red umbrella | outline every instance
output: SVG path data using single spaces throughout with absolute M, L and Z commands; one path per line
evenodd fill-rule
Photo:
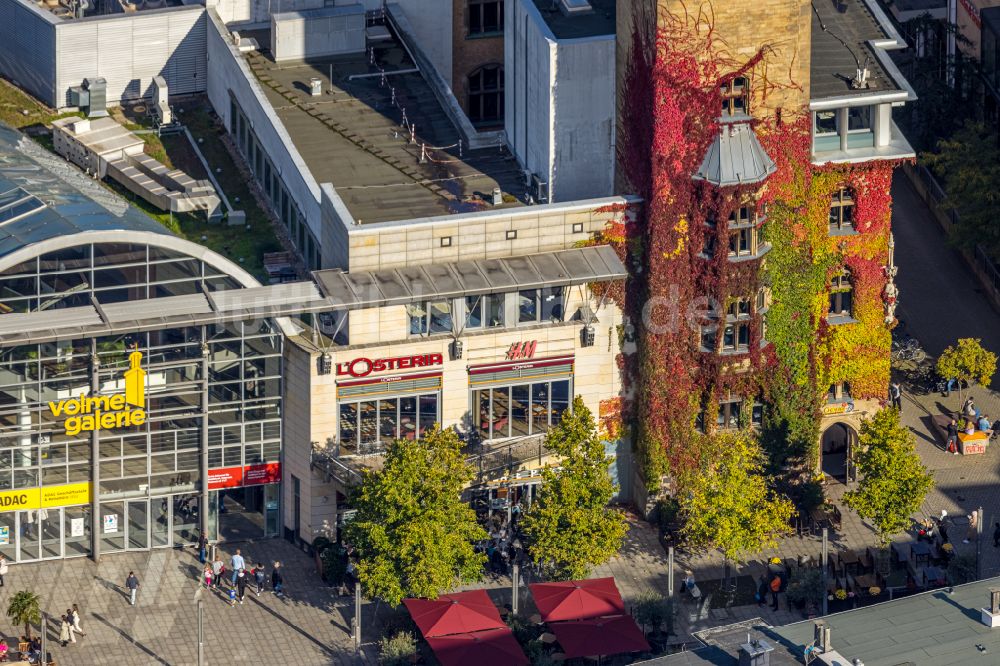
M 553 623 L 549 625 L 567 658 L 610 655 L 636 651 L 643 651 L 651 649 L 642 632 L 633 619 L 627 615 Z
M 563 582 L 530 584 L 532 595 L 543 621 L 547 622 L 584 619 L 612 615 L 619 615 L 625 612 L 623 601 L 612 577 L 605 578 Z
M 526 666 L 530 663 L 509 628 L 484 630 L 479 632 L 426 638 L 429 644 L 442 666 L 467 666 L 471 664 L 477 666 Z
M 403 600 L 405 605 L 424 637 L 442 636 L 491 629 L 506 628 L 495 606 L 483 589 L 440 596 L 435 600 L 413 598 Z

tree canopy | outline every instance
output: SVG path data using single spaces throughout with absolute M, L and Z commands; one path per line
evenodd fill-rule
M 984 386 L 989 386 L 995 373 L 997 365 L 997 355 L 983 348 L 980 339 L 972 338 L 963 338 L 958 340 L 957 344 L 950 346 L 944 350 L 937 360 L 936 370 L 942 377 L 963 380 L 970 383 L 976 382 Z
M 898 410 L 886 407 L 862 422 L 858 448 L 855 461 L 862 478 L 857 489 L 845 493 L 843 500 L 846 505 L 874 525 L 880 543 L 886 547 L 894 535 L 904 531 L 910 527 L 912 514 L 919 509 L 927 493 L 933 485 L 933 477 L 920 460 L 912 433 L 901 424 Z
M 996 209 L 1000 201 L 1000 151 L 994 131 L 980 123 L 968 122 L 950 138 L 939 141 L 936 154 L 924 154 L 921 159 L 944 179 L 944 186 L 947 197 L 943 203 L 958 213 L 958 221 L 951 229 L 951 239 L 960 246 L 969 249 L 981 244 L 992 256 L 1000 256 L 1000 225 L 996 224 Z
M 389 445 L 382 470 L 367 473 L 354 494 L 355 518 L 346 525 L 346 537 L 356 547 L 359 558 L 357 574 L 366 595 L 397 606 L 406 597 L 435 598 L 458 584 L 479 580 L 486 557 L 474 551 L 473 542 L 487 538 L 485 530 L 477 523 L 474 510 L 460 499 L 461 491 L 474 472 L 462 455 L 461 442 L 453 429 L 427 431 L 419 441 L 398 440 Z
M 566 580 L 585 577 L 591 567 L 603 563 L 615 555 L 622 545 L 627 528 L 624 516 L 620 510 L 607 506 L 617 491 L 608 470 L 612 459 L 607 456 L 592 414 L 578 395 L 574 400 L 572 411 L 564 412 L 560 423 L 546 434 L 545 445 L 560 457 L 559 468 L 545 468 L 539 498 L 523 519 L 522 526 L 529 541 L 531 554 L 534 560 L 551 568 L 553 577 Z
M 7 615 L 15 625 L 24 625 L 26 639 L 31 640 L 31 625 L 41 622 L 40 598 L 36 593 L 25 590 L 15 593 L 10 599 L 7 611 Z
M 755 435 L 748 430 L 722 432 L 712 437 L 708 455 L 700 471 L 692 475 L 685 485 L 686 491 L 679 499 L 684 523 L 681 532 L 687 544 L 696 549 L 718 548 L 729 561 L 742 562 L 762 550 L 776 545 L 778 536 L 790 530 L 789 520 L 795 510 L 791 502 L 771 489 L 764 474 L 764 453 Z

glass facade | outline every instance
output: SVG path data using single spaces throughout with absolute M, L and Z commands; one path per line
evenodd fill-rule
M 25 511 L 0 510 L 0 551 L 16 561 L 89 554 L 94 524 L 89 496 L 95 492 L 100 499 L 99 523 L 102 552 L 187 544 L 197 539 L 203 484 L 200 455 L 207 450 L 209 469 L 281 462 L 281 334 L 267 321 L 172 328 L 0 348 L 0 493 L 21 491 L 39 500 Z M 122 243 L 78 246 L 30 260 L 0 275 L 0 302 L 10 311 L 25 312 L 88 304 L 92 297 L 102 304 L 240 287 L 236 281 L 201 261 L 153 246 Z M 136 367 L 144 374 L 143 418 L 136 423 L 102 422 L 96 432 L 86 425 L 86 415 L 74 413 L 77 398 L 106 396 L 105 412 L 129 390 L 125 376 Z M 98 447 L 99 469 L 92 468 L 92 443 Z M 137 366 L 132 365 L 134 351 L 142 354 Z
M 559 421 L 563 412 L 569 408 L 571 398 L 570 379 L 515 384 L 478 389 L 472 392 L 473 413 L 478 413 L 480 435 L 483 440 L 500 438 L 524 436 L 544 432 Z

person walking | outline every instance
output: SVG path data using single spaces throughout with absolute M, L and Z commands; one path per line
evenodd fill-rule
M 258 598 L 263 591 L 266 579 L 266 575 L 264 565 L 258 562 L 253 570 L 253 574 L 256 587 L 256 594 Z
M 238 573 L 236 581 L 239 602 L 242 606 L 244 600 L 248 578 L 246 571 L 244 569 L 240 569 Z
M 975 510 L 968 516 L 969 520 L 969 525 L 966 537 L 963 541 L 963 543 L 967 544 L 976 539 L 978 534 L 978 511 Z
M 756 596 L 758 607 L 764 606 L 767 602 L 767 596 L 769 588 L 768 582 L 766 577 L 763 573 L 759 578 Z
M 208 540 L 203 532 L 199 531 L 199 540 L 198 544 L 199 552 L 199 562 L 203 564 L 206 562 L 207 556 L 207 550 Z
M 73 630 L 83 636 L 87 635 L 82 631 L 80 624 L 81 619 L 80 616 L 80 612 L 77 604 L 73 604 L 72 607 L 71 618 L 72 622 L 71 622 Z
M 220 587 L 224 574 L 224 565 L 218 554 L 211 564 L 213 575 L 212 580 L 216 588 Z
M 283 596 L 283 578 L 280 569 L 281 566 L 280 561 L 275 561 L 273 567 L 271 575 L 271 584 L 275 595 L 279 597 Z
M 211 564 L 206 564 L 203 571 L 203 581 L 206 588 L 211 589 L 213 584 L 213 572 Z
M 0 554 L 0 587 L 4 587 L 4 578 L 8 572 L 9 568 L 8 561 L 4 555 Z
M 140 583 L 133 571 L 130 571 L 125 583 L 125 587 L 129 590 L 130 602 L 132 606 L 136 605 L 137 590 L 140 586 Z
M 237 549 L 231 559 L 232 576 L 231 581 L 232 585 L 235 585 L 238 573 L 245 568 L 245 560 L 241 554 L 241 550 Z
M 76 643 L 75 632 L 73 625 L 73 616 L 72 609 L 67 609 L 65 614 L 63 617 L 68 625 L 69 631 L 69 639 L 71 643 Z
M 66 616 L 62 616 L 60 621 L 59 638 L 62 647 L 66 647 L 72 637 L 72 635 L 69 622 Z
M 957 421 L 952 417 L 947 427 L 947 451 L 956 455 L 958 454 L 958 434 Z
M 901 412 L 901 387 L 898 381 L 893 381 L 890 385 L 889 395 L 891 402 L 891 406 Z

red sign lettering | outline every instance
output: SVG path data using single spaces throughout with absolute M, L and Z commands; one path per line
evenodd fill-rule
M 244 485 L 257 485 L 281 482 L 281 463 L 264 463 L 246 466 L 244 473 Z
M 208 478 L 207 482 L 209 490 L 214 490 L 241 486 L 243 483 L 243 467 L 238 466 L 209 470 Z
M 443 364 L 443 355 L 438 353 L 379 359 L 357 358 L 348 362 L 338 363 L 335 370 L 338 376 L 348 375 L 354 377 L 365 377 L 372 373 L 432 366 Z
M 229 467 L 209 470 L 208 479 L 208 490 L 214 490 L 244 486 L 274 483 L 281 482 L 281 463 L 262 463 L 245 466 Z
M 506 354 L 506 360 L 516 360 L 529 359 L 533 358 L 537 345 L 537 341 L 532 340 L 527 342 L 519 342 L 511 344 Z

